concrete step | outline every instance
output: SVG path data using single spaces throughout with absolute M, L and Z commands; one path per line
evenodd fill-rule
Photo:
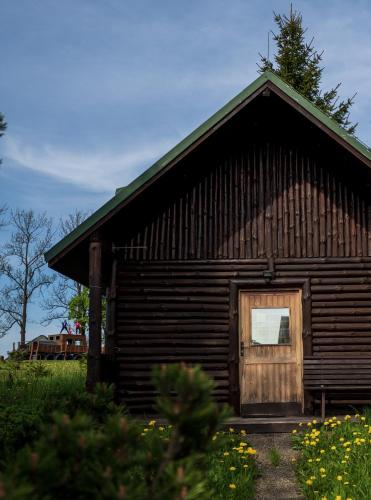
M 232 428 L 236 430 L 245 430 L 249 433 L 257 434 L 260 433 L 288 433 L 297 428 L 300 422 L 306 423 L 312 421 L 314 417 L 301 416 L 303 417 L 248 417 L 244 418 L 240 417 L 234 417 L 228 420 L 228 421 L 224 426 L 225 429 Z M 320 420 L 318 417 L 317 419 L 318 423 Z

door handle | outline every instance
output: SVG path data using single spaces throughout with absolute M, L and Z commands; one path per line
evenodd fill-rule
M 244 355 L 244 343 L 242 340 L 240 343 L 240 356 L 243 357 Z

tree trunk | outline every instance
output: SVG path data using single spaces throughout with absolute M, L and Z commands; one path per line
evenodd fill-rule
M 20 328 L 20 343 L 21 347 L 24 347 L 26 342 L 26 332 L 27 312 L 27 302 L 28 302 L 27 298 L 24 293 L 22 307 L 22 316 Z

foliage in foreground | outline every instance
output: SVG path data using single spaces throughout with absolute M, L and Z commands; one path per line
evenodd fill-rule
M 254 450 L 250 448 L 241 435 L 218 433 L 217 429 L 228 414 L 227 410 L 216 405 L 212 398 L 213 383 L 198 367 L 192 368 L 182 365 L 172 365 L 155 370 L 154 381 L 160 395 L 157 402 L 159 409 L 170 425 L 166 427 L 151 421 L 147 427 L 117 411 L 107 415 L 102 407 L 97 413 L 88 408 L 71 416 L 61 412 L 54 413 L 52 422 L 44 425 L 38 438 L 30 445 L 19 451 L 11 462 L 6 465 L 0 480 L 0 496 L 9 500 L 28 499 L 88 498 L 167 499 L 205 499 L 213 495 L 219 498 L 251 498 L 255 473 Z M 94 408 L 99 406 L 96 401 Z
M 335 500 L 358 500 L 370 498 L 371 484 L 371 415 L 367 412 L 364 416 L 356 415 L 352 418 L 348 415 L 340 420 L 335 417 L 327 419 L 323 424 L 317 424 L 316 420 L 305 425 L 305 430 L 300 432 L 294 430 L 294 446 L 301 451 L 301 457 L 297 465 L 297 476 L 303 492 L 308 499 Z

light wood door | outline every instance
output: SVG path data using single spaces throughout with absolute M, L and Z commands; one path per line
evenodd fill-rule
M 269 292 L 249 292 L 241 291 L 240 296 L 240 338 L 241 342 L 240 365 L 241 415 L 263 414 L 282 415 L 296 414 L 302 411 L 303 396 L 302 375 L 302 326 L 301 291 Z

